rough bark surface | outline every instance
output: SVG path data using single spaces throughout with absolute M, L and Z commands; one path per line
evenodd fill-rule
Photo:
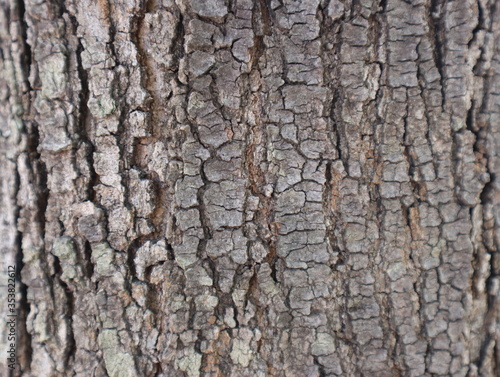
M 2 220 L 0 224 L 2 262 L 20 267 L 18 370 L 11 374 L 1 356 L 2 376 L 62 377 L 289 376 L 500 376 L 500 8 L 494 0 L 283 0 L 0 0 L 0 151 Z

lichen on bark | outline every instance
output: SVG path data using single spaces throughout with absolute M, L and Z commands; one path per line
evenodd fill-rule
M 2 221 L 0 225 L 3 261 L 19 266 L 18 376 L 117 376 L 491 376 L 500 375 L 500 224 L 499 42 L 500 9 L 494 1 L 404 0 L 256 0 L 41 0 L 0 0 L 0 148 Z

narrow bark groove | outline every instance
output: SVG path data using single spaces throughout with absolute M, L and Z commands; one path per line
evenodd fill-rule
M 447 376 L 486 377 L 500 375 L 500 94 L 500 8 L 495 0 L 362 0 L 253 1 L 249 0 L 42 0 L 0 0 L 0 167 L 2 255 L 5 265 L 18 265 L 18 367 L 10 373 L 4 357 L 0 364 L 9 376 L 197 377 L 202 376 Z

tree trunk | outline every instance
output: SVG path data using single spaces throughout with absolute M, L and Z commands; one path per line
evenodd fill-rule
M 0 148 L 2 219 L 0 225 L 3 270 L 17 265 L 17 368 L 8 369 L 6 336 L 2 335 L 1 376 L 148 377 L 203 376 L 500 376 L 500 8 L 494 0 L 303 0 L 63 0 L 0 0 Z M 1 289 L 2 334 L 6 334 L 7 288 Z

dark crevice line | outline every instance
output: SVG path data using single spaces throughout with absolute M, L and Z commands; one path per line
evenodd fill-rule
M 342 98 L 340 86 L 333 84 L 339 82 L 340 72 L 340 66 L 338 63 L 340 59 L 341 38 L 342 26 L 345 21 L 345 12 L 340 21 L 332 24 L 330 19 L 327 14 L 327 9 L 328 3 L 325 3 L 323 8 L 318 9 L 318 18 L 320 18 L 320 34 L 322 41 L 321 58 L 325 67 L 323 80 L 331 95 L 331 100 L 325 108 L 323 116 L 329 120 L 330 129 L 328 141 L 336 152 L 335 158 L 340 160 L 345 163 L 347 161 L 344 155 L 342 141 L 343 132 L 341 111 L 342 105 L 340 98 Z M 345 255 L 341 249 L 338 239 L 335 232 L 338 226 L 339 217 L 337 212 L 337 208 L 333 208 L 334 192 L 338 192 L 338 189 L 341 182 L 341 178 L 333 175 L 333 160 L 324 160 L 325 168 L 325 184 L 323 189 L 322 204 L 326 226 L 326 241 L 329 243 L 333 253 L 337 253 L 335 264 L 329 267 L 335 270 L 344 265 L 346 261 Z M 331 52 L 327 46 L 332 42 Z
M 485 29 L 486 25 L 485 17 L 483 8 L 480 0 L 477 0 L 478 10 L 478 21 L 476 26 L 472 32 L 472 37 L 468 44 L 468 49 L 469 49 L 478 41 L 477 37 L 479 32 Z M 473 72 L 475 72 L 477 67 L 477 63 L 480 61 L 480 57 L 472 69 Z M 481 51 L 481 55 L 484 53 L 483 46 L 480 47 Z
M 274 206 L 274 195 L 269 196 L 264 194 L 264 187 L 266 183 L 266 177 L 259 164 L 267 162 L 266 156 L 267 148 L 263 148 L 257 156 L 257 147 L 260 141 L 263 145 L 267 145 L 267 136 L 265 130 L 265 125 L 261 115 L 265 113 L 259 94 L 250 92 L 250 79 L 244 95 L 247 99 L 248 108 L 255 114 L 255 124 L 250 127 L 246 135 L 245 145 L 243 153 L 243 162 L 248 178 L 247 194 L 252 194 L 259 197 L 259 207 L 255 214 L 255 221 L 258 225 L 258 241 L 267 246 L 268 252 L 264 261 L 269 264 L 273 281 L 277 283 L 277 265 L 278 257 L 276 251 L 276 230 L 273 226 L 272 210 Z M 251 51 L 251 72 L 260 72 L 260 64 L 267 48 L 264 37 L 259 34 L 259 20 L 261 21 L 264 35 L 272 35 L 271 7 L 268 0 L 260 0 L 254 5 L 252 24 L 254 35 L 254 46 Z M 249 73 L 248 78 L 253 74 Z
M 94 269 L 95 267 L 91 257 L 92 253 L 92 250 L 89 242 L 85 240 L 84 246 L 84 250 L 83 254 L 84 258 L 82 265 L 84 266 L 84 271 L 85 275 L 89 281 L 91 281 L 94 273 Z
M 260 8 L 260 12 L 264 35 L 271 35 L 272 31 L 272 21 L 271 17 L 272 13 L 270 2 L 270 0 L 258 0 L 259 8 Z M 254 12 L 255 15 L 258 12 Z
M 137 49 L 139 66 L 144 67 L 140 74 L 142 87 L 146 90 L 149 96 L 138 109 L 147 113 L 146 120 L 147 128 L 151 130 L 151 135 L 143 138 L 133 138 L 134 143 L 131 154 L 131 166 L 136 168 L 144 174 L 144 178 L 149 179 L 154 189 L 155 207 L 148 220 L 152 223 L 154 230 L 148 235 L 148 239 L 153 240 L 160 239 L 164 233 L 165 217 L 168 207 L 167 184 L 161 181 L 158 175 L 155 171 L 149 171 L 148 168 L 139 157 L 140 151 L 140 146 L 150 145 L 161 139 L 161 130 L 154 126 L 161 125 L 161 119 L 158 119 L 158 112 L 160 108 L 161 102 L 151 84 L 155 77 L 153 70 L 150 63 L 151 56 L 147 50 L 143 45 L 141 37 L 143 30 L 146 13 L 155 11 L 153 2 L 149 0 L 141 3 L 139 12 L 132 17 L 131 40 Z
M 94 153 L 94 146 L 91 140 L 92 135 L 91 124 L 91 114 L 88 106 L 88 102 L 90 94 L 89 87 L 89 82 L 87 70 L 83 68 L 82 55 L 84 49 L 80 38 L 78 38 L 78 44 L 76 52 L 77 72 L 79 81 L 81 87 L 78 94 L 78 126 L 77 131 L 80 142 L 84 144 L 86 149 L 86 158 L 88 165 L 89 173 L 87 191 L 88 199 L 93 202 L 97 202 L 97 195 L 94 188 L 99 183 L 99 179 L 94 169 L 93 155 Z M 74 35 L 77 35 L 78 23 L 76 16 L 68 12 L 67 13 L 71 21 Z
M 429 31 L 429 40 L 433 44 L 432 49 L 434 56 L 434 62 L 440 74 L 441 104 L 442 109 L 444 109 L 446 100 L 445 79 L 445 54 L 446 50 L 445 41 L 445 31 L 443 23 L 443 9 L 444 4 L 443 0 L 431 0 L 431 5 L 429 11 L 428 21 Z
M 48 172 L 44 163 L 38 151 L 38 147 L 40 144 L 40 138 L 38 129 L 34 122 L 29 122 L 29 125 L 27 129 L 28 139 L 26 150 L 27 162 L 29 166 L 30 183 L 33 184 L 33 188 L 36 196 L 35 202 L 36 206 L 36 213 L 35 217 L 40 227 L 39 232 L 42 237 L 45 233 L 46 219 L 46 212 L 48 204 L 49 192 L 47 184 L 48 178 Z
M 71 361 L 74 359 L 77 348 L 72 325 L 73 321 L 73 316 L 75 312 L 74 300 L 74 295 L 68 284 L 61 279 L 62 272 L 62 268 L 58 257 L 54 256 L 53 263 L 55 274 L 54 278 L 54 283 L 56 283 L 63 289 L 66 301 L 62 303 L 63 307 L 64 317 L 63 321 L 67 321 L 68 334 L 66 340 L 67 341 L 64 345 L 64 360 L 63 362 L 64 368 L 67 373 L 71 373 Z
M 318 370 L 318 377 L 326 377 L 330 375 L 326 373 L 324 365 L 320 362 L 318 356 L 313 356 L 313 362 L 316 366 Z
M 117 31 L 116 26 L 113 19 L 113 9 L 110 8 L 114 5 L 111 0 L 102 0 L 98 2 L 104 4 L 101 5 L 103 14 L 108 24 L 109 40 L 108 44 L 110 51 L 110 53 L 114 59 L 116 64 L 118 64 L 118 56 L 116 50 L 115 44 Z
M 185 53 L 184 48 L 185 38 L 184 16 L 179 10 L 177 11 L 178 21 L 175 31 L 174 36 L 171 43 L 172 48 L 173 60 L 171 65 L 173 70 L 177 72 L 179 67 L 180 60 L 184 57 Z
M 167 242 L 169 241 L 165 239 L 166 243 L 167 257 L 169 261 L 173 261 L 175 260 L 175 256 L 173 248 L 171 244 L 171 243 Z
M 22 50 L 21 51 L 21 64 L 23 71 L 24 80 L 23 84 L 26 86 L 23 89 L 23 93 L 29 93 L 32 89 L 30 84 L 29 79 L 31 68 L 32 60 L 31 47 L 27 41 L 27 31 L 28 27 L 25 16 L 26 10 L 24 0 L 17 0 L 17 8 L 20 26 L 19 31 L 20 31 L 21 43 Z
M 493 355 L 492 360 L 493 368 L 493 374 L 496 376 L 500 376 L 500 361 L 498 355 L 500 355 L 500 346 L 498 342 L 498 337 L 495 342 L 495 346 L 493 348 Z
M 19 33 L 18 40 L 21 47 L 20 54 L 21 73 L 23 77 L 23 84 L 22 93 L 19 99 L 23 106 L 23 132 L 28 135 L 27 151 L 28 153 L 28 161 L 32 157 L 39 158 L 36 149 L 38 145 L 38 139 L 33 140 L 30 127 L 27 127 L 26 122 L 31 109 L 30 93 L 32 89 L 29 80 L 32 62 L 32 57 L 31 48 L 27 40 L 27 33 L 26 8 L 23 0 L 18 0 L 14 5 L 12 12 L 18 13 L 9 20 L 9 26 L 12 21 L 17 19 L 20 27 L 18 29 Z M 17 280 L 19 283 L 19 291 L 20 295 L 18 311 L 19 318 L 18 353 L 22 372 L 30 372 L 33 352 L 32 345 L 32 337 L 28 330 L 27 319 L 31 311 L 31 306 L 28 297 L 28 287 L 22 280 L 21 272 L 25 266 L 23 262 L 24 256 L 22 244 L 24 234 L 17 227 L 16 242 L 16 252 L 15 257 L 18 275 Z M 16 162 L 15 181 L 16 193 L 21 189 L 21 177 L 19 171 L 18 161 Z M 22 206 L 16 199 L 16 212 L 14 215 L 18 225 L 22 220 L 21 210 Z M 42 206 L 41 211 L 46 205 L 46 200 L 43 199 L 38 201 Z M 13 375 L 13 371 L 9 371 L 9 375 Z M 45 223 L 44 217 L 41 224 Z
M 489 275 L 485 282 L 487 293 L 487 307 L 484 319 L 483 330 L 483 337 L 481 345 L 479 358 L 477 362 L 481 373 L 486 366 L 489 360 L 495 363 L 496 356 L 494 354 L 491 360 L 488 357 L 488 350 L 490 346 L 490 342 L 496 342 L 495 335 L 496 334 L 489 332 L 493 322 L 497 321 L 499 315 L 497 311 L 500 304 L 497 296 L 498 292 L 491 292 L 491 288 L 495 286 L 496 281 L 500 275 L 498 268 L 500 260 L 499 254 L 494 246 L 489 244 L 489 242 L 485 242 L 486 251 L 490 254 L 490 264 Z M 490 174 L 490 182 L 485 185 L 480 195 L 480 199 L 484 209 L 491 206 L 495 206 L 494 197 L 496 190 L 493 184 L 495 178 L 493 174 Z M 483 229 L 483 232 L 489 232 L 493 233 L 495 228 L 499 226 L 494 219 L 490 219 L 492 223 L 492 229 Z M 498 372 L 498 364 L 494 367 Z
M 202 180 L 203 184 L 197 191 L 197 199 L 201 225 L 203 230 L 203 239 L 199 241 L 197 252 L 197 257 L 203 260 L 203 257 L 206 252 L 206 247 L 208 240 L 212 239 L 213 235 L 208 215 L 205 208 L 205 201 L 204 197 L 206 191 L 210 185 L 210 180 L 206 176 L 205 171 L 205 167 L 206 160 L 200 165 L 200 176 Z M 196 140 L 201 143 L 200 138 L 195 126 L 193 124 L 192 130 Z
M 28 372 L 31 370 L 31 366 L 33 350 L 31 345 L 32 343 L 32 337 L 27 328 L 27 322 L 26 322 L 31 310 L 30 304 L 28 300 L 28 288 L 22 279 L 21 272 L 24 266 L 23 257 L 22 244 L 23 234 L 17 227 L 16 240 L 16 251 L 15 260 L 17 272 L 17 280 L 19 287 L 20 298 L 19 301 L 19 306 L 17 309 L 19 329 L 18 338 L 18 357 L 22 372 Z M 20 188 L 20 178 L 18 170 L 16 168 L 15 175 L 15 192 L 18 192 Z M 16 203 L 15 212 L 14 216 L 18 224 L 19 223 L 21 207 Z
M 126 94 L 130 84 L 128 71 L 124 72 L 120 72 L 114 68 L 112 68 L 113 77 L 110 86 L 111 97 L 116 102 L 116 108 L 113 113 L 117 117 L 118 123 L 118 131 L 112 134 L 114 138 L 119 151 L 120 161 L 119 166 L 120 184 L 123 189 L 123 201 L 122 205 L 131 213 L 135 213 L 133 204 L 130 202 L 131 182 L 132 180 L 129 173 L 132 157 L 131 151 L 127 148 L 130 143 L 131 139 L 125 127 L 130 110 L 127 100 Z M 138 280 L 135 261 L 138 248 L 148 241 L 148 235 L 138 237 L 132 240 L 127 237 L 127 244 L 124 250 L 125 261 L 127 268 L 127 276 L 124 282 L 124 287 L 127 292 L 132 293 L 133 286 Z M 115 45 L 117 32 L 116 23 L 114 19 L 117 15 L 109 8 L 112 3 L 108 2 L 108 12 L 107 17 L 110 42 L 108 44 L 110 49 L 110 53 L 115 63 L 115 67 L 123 65 L 121 64 Z M 133 362 L 136 370 L 139 363 L 138 361 L 142 354 L 140 347 L 134 346 Z M 126 315 L 122 316 L 128 333 L 132 333 L 131 326 Z M 126 87 L 122 90 L 122 81 L 126 81 Z M 99 202 L 96 198 L 95 204 L 99 207 Z M 108 239 L 110 235 L 109 229 L 107 229 Z M 107 214 L 107 208 L 102 210 Z
M 333 208 L 333 201 L 337 199 L 334 198 L 334 192 L 338 193 L 338 187 L 342 181 L 337 177 L 333 178 L 332 169 L 332 161 L 327 161 L 325 169 L 325 186 L 323 192 L 323 206 L 325 213 L 326 233 L 332 252 L 337 253 L 337 260 L 333 266 L 330 267 L 337 271 L 340 266 L 344 266 L 346 262 L 345 250 L 342 250 L 335 232 L 339 220 L 337 212 L 338 208 Z
M 258 237 L 262 244 L 267 246 L 268 252 L 264 261 L 269 264 L 271 271 L 271 277 L 277 283 L 277 264 L 278 258 L 276 250 L 276 240 L 278 229 L 273 221 L 274 195 L 266 196 L 264 192 L 264 187 L 266 184 L 266 179 L 263 172 L 260 167 L 259 157 L 255 156 L 257 144 L 260 138 L 266 143 L 266 135 L 264 131 L 264 125 L 261 118 L 262 109 L 260 102 L 256 96 L 252 104 L 254 106 L 256 118 L 256 123 L 248 133 L 243 162 L 248 175 L 250 193 L 259 197 L 259 207 L 255 214 L 255 221 L 258 225 Z M 265 158 L 265 151 L 262 151 L 261 158 Z
M 27 142 L 25 152 L 26 162 L 28 173 L 29 181 L 35 194 L 34 202 L 35 206 L 33 219 L 31 231 L 40 236 L 42 243 L 45 233 L 45 225 L 46 213 L 49 196 L 49 191 L 47 187 L 47 181 L 48 173 L 45 164 L 42 160 L 38 148 L 40 142 L 40 138 L 37 126 L 34 122 L 26 119 L 31 110 L 30 105 L 24 112 L 24 123 L 27 136 Z M 48 289 L 50 289 L 52 301 L 55 302 L 52 284 Z M 42 250 L 40 255 L 43 260 L 41 264 L 47 264 L 46 260 L 43 256 L 45 255 Z M 21 248 L 19 259 L 23 260 L 22 250 Z M 50 278 L 45 276 L 46 279 L 50 282 Z M 35 230 L 36 226 L 39 228 Z M 28 301 L 26 296 L 26 303 Z

